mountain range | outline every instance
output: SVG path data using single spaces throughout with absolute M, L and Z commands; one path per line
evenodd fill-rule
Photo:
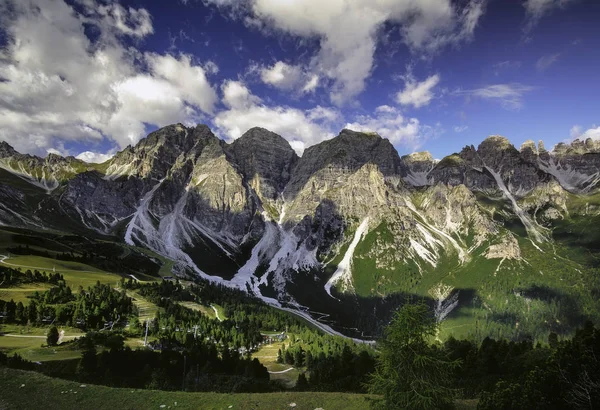
M 245 290 L 280 308 L 295 310 L 314 323 L 324 323 L 343 333 L 363 338 L 375 336 L 397 305 L 416 298 L 428 301 L 442 325 L 441 336 L 540 338 L 551 332 L 566 334 L 586 320 L 599 320 L 600 194 L 600 142 L 589 139 L 556 146 L 550 151 L 530 140 L 517 149 L 505 137 L 493 136 L 437 161 L 426 151 L 400 157 L 391 143 L 376 134 L 343 130 L 334 138 L 310 147 L 299 157 L 284 138 L 265 129 L 255 127 L 230 144 L 218 139 L 206 125 L 192 127 L 176 124 L 159 129 L 102 164 L 89 164 L 75 158 L 51 154 L 45 158 L 20 154 L 5 142 L 0 142 L 0 225 L 30 232 L 57 232 L 98 238 L 149 250 L 171 261 L 174 276 L 192 276 Z

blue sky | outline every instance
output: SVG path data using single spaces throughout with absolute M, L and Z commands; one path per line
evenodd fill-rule
M 343 127 L 376 131 L 393 142 L 401 155 L 418 150 L 429 150 L 437 159 L 483 140 L 488 135 L 499 134 L 508 137 L 517 147 L 527 139 L 544 140 L 546 147 L 578 137 L 600 138 L 600 27 L 600 2 L 592 0 L 427 0 L 330 0 L 189 0 L 185 1 L 39 0 L 0 0 L 0 136 L 21 151 L 43 155 L 48 152 L 78 155 L 87 160 L 101 161 L 155 129 L 170 123 L 207 123 L 223 140 L 235 139 L 252 126 L 263 126 L 284 136 L 300 154 L 304 148 L 336 135 Z

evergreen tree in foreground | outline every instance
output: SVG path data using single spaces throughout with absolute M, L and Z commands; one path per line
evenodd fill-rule
M 377 361 L 376 370 L 371 376 L 368 384 L 369 392 L 373 394 L 382 395 L 382 398 L 373 400 L 373 407 L 379 409 L 412 409 L 417 410 L 453 408 L 454 391 L 448 387 L 454 369 L 458 366 L 458 362 L 449 360 L 443 351 L 430 343 L 437 331 L 437 322 L 425 304 L 407 304 L 396 312 L 390 324 L 386 329 L 384 338 L 378 345 L 381 353 Z

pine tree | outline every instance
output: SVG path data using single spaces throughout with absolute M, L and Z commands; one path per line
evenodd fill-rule
M 304 363 L 304 352 L 301 346 L 295 351 L 294 356 L 294 362 L 296 367 L 302 367 Z
M 437 331 L 437 322 L 425 304 L 407 305 L 397 311 L 385 332 L 385 337 L 380 343 L 380 352 L 375 371 L 369 380 L 369 393 L 382 395 L 382 399 L 372 401 L 374 408 L 389 409 L 425 410 L 453 408 L 454 391 L 447 387 L 453 372 L 459 362 L 448 360 L 445 353 L 430 343 Z
M 47 336 L 47 345 L 50 346 L 56 346 L 58 342 L 59 338 L 59 334 L 58 330 L 56 326 L 52 326 L 48 331 Z
M 308 382 L 306 377 L 304 373 L 300 373 L 297 379 L 296 385 L 296 389 L 302 391 L 307 389 L 308 387 Z

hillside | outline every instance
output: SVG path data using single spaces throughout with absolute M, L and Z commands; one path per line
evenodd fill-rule
M 337 137 L 309 147 L 299 159 L 285 139 L 262 128 L 253 128 L 230 145 L 218 139 L 206 125 L 189 128 L 179 124 L 162 128 L 99 167 L 54 155 L 44 159 L 19 154 L 4 142 L 0 151 L 0 224 L 28 231 L 41 250 L 77 238 L 105 243 L 119 253 L 133 248 L 138 262 L 146 258 L 148 275 L 194 277 L 250 292 L 273 306 L 294 311 L 327 332 L 367 339 L 378 334 L 389 319 L 391 311 L 408 299 L 423 299 L 433 307 L 442 326 L 440 334 L 481 339 L 486 336 L 545 339 L 550 332 L 567 335 L 588 319 L 599 322 L 598 236 L 593 228 L 600 219 L 600 196 L 597 189 L 600 172 L 600 143 L 589 140 L 559 145 L 552 151 L 528 141 L 518 150 L 505 137 L 495 136 L 436 161 L 426 152 L 400 157 L 390 142 L 375 134 L 342 130 Z M 4 248 L 24 243 L 18 237 L 6 237 Z

